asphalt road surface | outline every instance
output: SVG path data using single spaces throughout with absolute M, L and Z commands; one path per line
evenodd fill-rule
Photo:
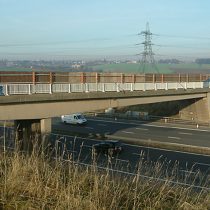
M 210 130 L 207 128 L 199 128 L 188 126 L 167 124 L 151 123 L 145 123 L 137 121 L 116 120 L 110 119 L 88 118 L 88 122 L 85 126 L 69 125 L 64 125 L 58 117 L 53 123 L 53 129 L 73 133 L 82 133 L 87 136 L 91 134 L 108 134 L 114 136 L 131 138 L 156 141 L 182 144 L 206 147 L 210 147 Z M 207 181 L 209 181 L 210 167 L 210 156 L 206 155 L 200 155 L 191 153 L 161 149 L 145 147 L 135 145 L 125 144 L 124 147 L 124 151 L 118 157 L 113 157 L 112 162 L 122 170 L 136 173 L 138 169 L 138 165 L 141 164 L 142 173 L 150 168 L 152 169 L 150 175 L 161 168 L 161 173 L 173 175 L 177 173 L 179 178 L 185 179 L 187 178 L 192 181 L 194 177 L 198 177 L 200 183 L 203 176 L 207 177 Z M 79 158 L 81 162 L 90 163 L 92 158 L 91 153 L 92 145 L 99 141 L 94 139 L 80 138 L 76 137 L 75 149 L 72 149 L 75 158 Z M 99 162 L 104 166 L 106 162 L 106 157 L 100 157 Z M 65 136 L 65 141 L 68 142 L 74 141 L 68 139 L 73 137 Z M 79 156 L 75 155 L 78 153 L 80 154 Z
M 92 164 L 94 159 L 96 161 L 98 166 L 106 167 L 108 166 L 113 169 L 134 174 L 139 172 L 143 175 L 150 177 L 161 179 L 165 179 L 169 177 L 175 182 L 178 182 L 191 184 L 193 183 L 200 186 L 205 185 L 206 187 L 210 187 L 210 181 L 209 177 L 210 173 L 210 156 L 200 155 L 194 154 L 175 151 L 171 151 L 160 149 L 137 146 L 137 145 L 124 144 L 122 153 L 117 155 L 109 156 L 102 154 L 96 157 L 93 157 L 92 150 L 93 145 L 99 142 L 99 140 L 64 135 L 52 134 L 51 140 L 55 143 L 56 147 L 56 151 L 60 151 L 59 155 L 64 155 L 64 159 L 69 159 L 81 163 L 88 164 Z
M 117 137 L 128 137 L 137 139 L 158 141 L 161 142 L 166 142 L 197 146 L 206 147 L 210 147 L 210 129 L 205 128 L 197 128 L 192 126 L 188 127 L 184 127 L 185 125 L 160 124 L 143 123 L 138 121 L 122 120 L 103 119 L 97 118 L 88 118 L 88 122 L 85 126 L 65 125 L 61 122 L 59 118 L 58 118 L 53 121 L 53 129 L 65 131 L 67 132 L 88 134 L 106 134 L 113 135 Z

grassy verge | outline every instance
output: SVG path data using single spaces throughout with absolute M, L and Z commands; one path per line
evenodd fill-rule
M 43 155 L 38 156 L 33 153 L 29 156 L 14 152 L 15 153 L 5 154 L 1 153 L 0 162 L 0 190 L 1 188 L 0 201 L 0 209 L 84 209 L 82 210 L 91 209 L 114 209 L 118 210 L 121 209 L 200 209 L 204 210 L 210 208 L 210 195 L 204 191 L 195 192 L 191 187 L 182 187 L 178 185 L 169 185 L 170 178 L 164 182 L 160 182 L 154 179 L 145 181 L 139 174 L 133 177 L 117 176 L 108 170 L 103 171 L 99 171 L 94 163 L 91 167 L 82 167 L 72 162 L 70 157 L 68 161 L 64 161 L 60 158 L 54 159 L 48 159 Z M 159 173 L 160 167 L 157 167 L 157 174 Z M 139 172 L 142 166 L 140 162 L 139 167 Z

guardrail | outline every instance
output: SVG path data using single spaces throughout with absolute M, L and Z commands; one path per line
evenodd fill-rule
M 132 91 L 136 91 L 159 90 L 168 90 L 175 89 L 173 90 L 184 89 L 189 89 L 204 88 L 208 87 L 209 89 L 209 82 L 208 84 L 204 82 L 187 82 L 179 83 L 176 82 L 172 83 L 95 83 L 65 84 L 60 83 L 46 84 L 0 84 L 0 95 L 4 95 L 9 96 L 9 95 L 28 94 L 32 94 L 43 93 L 47 94 L 58 93 L 67 93 L 92 92 L 111 92 Z

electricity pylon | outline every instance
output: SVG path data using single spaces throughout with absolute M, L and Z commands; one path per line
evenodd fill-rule
M 139 71 L 140 69 L 143 73 L 147 73 L 147 68 L 149 68 L 154 71 L 158 73 L 159 73 L 159 71 L 155 63 L 154 55 L 155 55 L 152 50 L 152 44 L 153 46 L 152 39 L 152 35 L 153 35 L 150 31 L 149 27 L 149 23 L 147 22 L 146 26 L 146 30 L 138 34 L 139 35 L 144 36 L 144 42 L 140 43 L 140 44 L 144 45 L 144 51 L 137 55 L 142 55 L 142 57 L 140 61 L 140 66 Z M 138 43 L 137 45 L 139 45 Z

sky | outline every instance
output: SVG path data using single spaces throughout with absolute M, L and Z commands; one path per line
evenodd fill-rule
M 152 34 L 153 51 L 158 59 L 171 58 L 177 58 L 181 60 L 193 59 L 203 57 L 210 57 L 210 1 L 208 0 L 114 0 L 17 0 L 0 0 L 0 59 L 10 59 L 16 60 L 23 59 L 42 60 L 46 59 L 50 60 L 83 59 L 125 59 L 130 58 L 135 59 L 139 59 L 139 54 L 143 52 L 143 44 L 135 45 L 144 42 L 144 36 L 138 34 L 145 30 L 148 21 Z

